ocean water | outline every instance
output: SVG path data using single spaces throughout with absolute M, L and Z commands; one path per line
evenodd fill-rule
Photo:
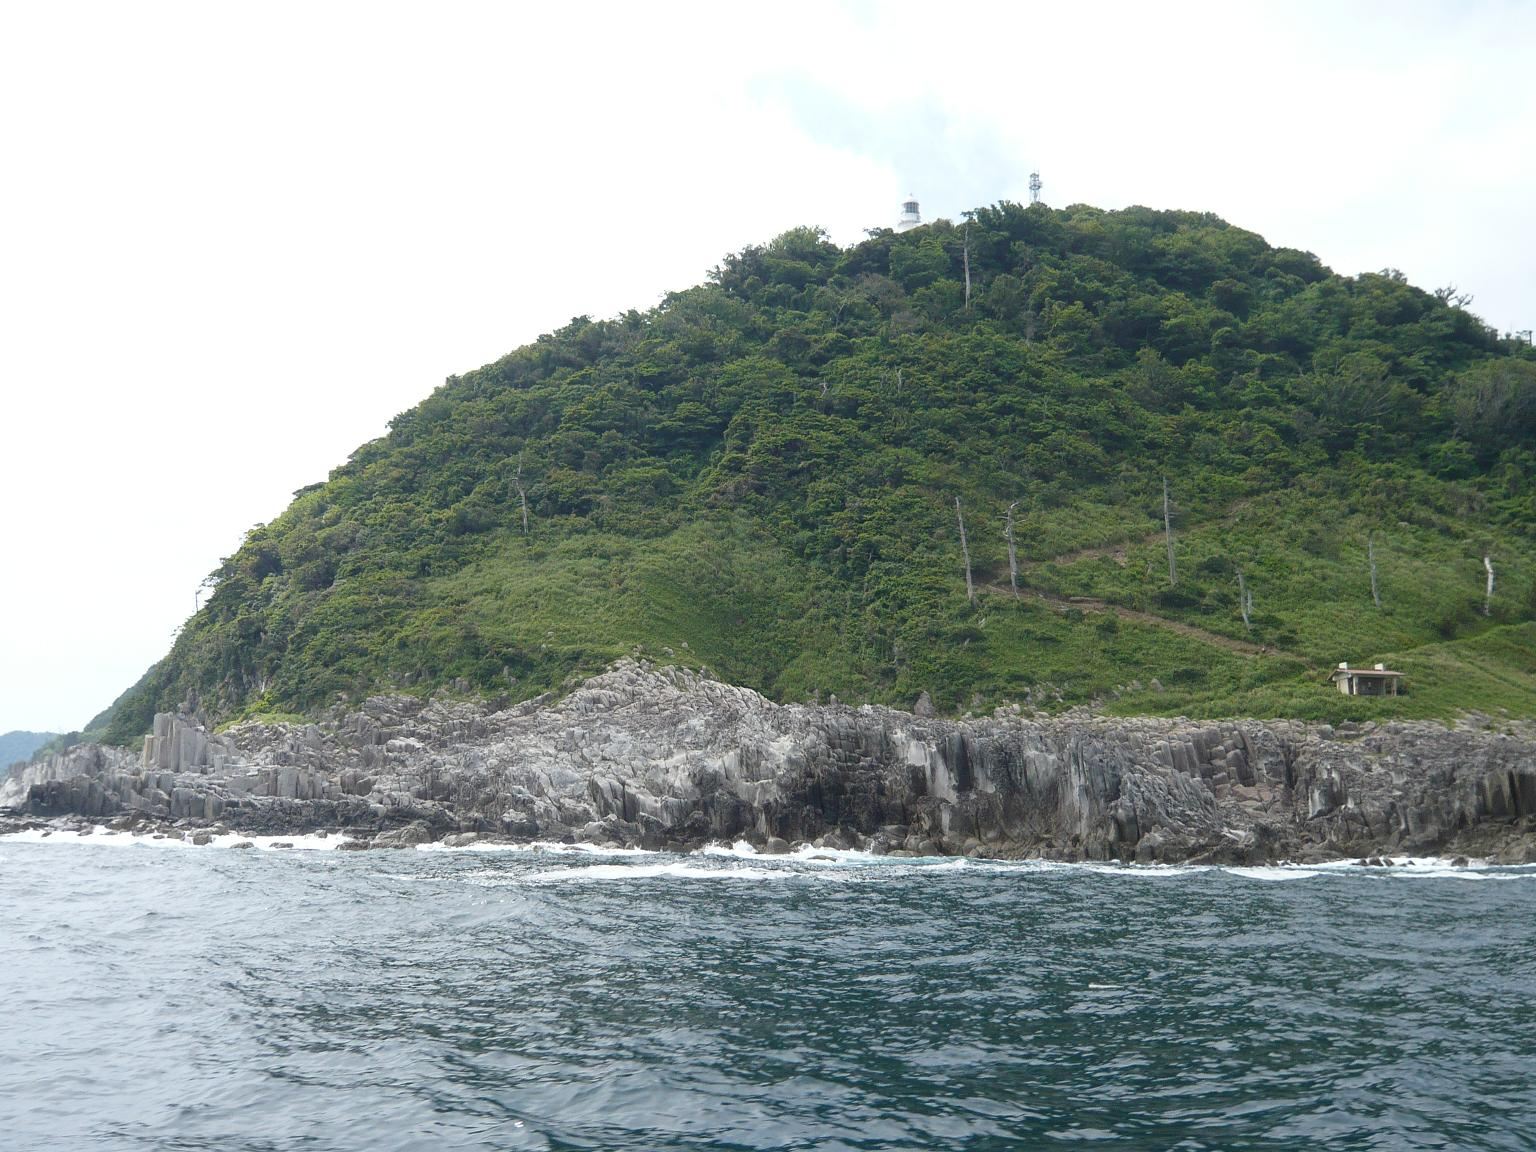
M 1157 869 L 874 859 L 840 852 L 767 859 L 728 849 L 689 856 L 549 850 L 322 852 L 336 841 L 300 841 L 294 850 L 172 846 L 104 836 L 0 841 L 0 1148 L 89 1150 L 690 1149 L 1536 1149 L 1536 869 L 1452 869 L 1424 861 L 1400 868 Z

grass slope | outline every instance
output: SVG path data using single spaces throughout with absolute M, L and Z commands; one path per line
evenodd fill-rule
M 696 665 L 785 701 L 827 696 L 909 705 L 924 690 L 949 712 L 1008 703 L 1199 715 L 1377 716 L 1536 715 L 1531 622 L 1536 615 L 1536 354 L 1390 271 L 1347 278 L 1206 214 L 1003 205 L 978 210 L 965 231 L 944 222 L 840 249 L 809 228 L 727 257 L 707 284 L 670 295 L 656 310 L 570 325 L 444 386 L 244 542 L 214 575 L 218 587 L 166 657 L 92 725 L 99 735 L 130 743 L 157 710 L 193 695 L 220 718 L 263 712 L 305 713 L 379 689 L 533 696 L 628 653 Z M 1390 660 L 1409 675 L 1409 695 L 1394 701 L 1344 699 L 1325 679 L 1336 662 Z M 962 506 L 978 597 L 966 600 L 955 500 Z M 1171 491 L 1177 578 L 1170 581 L 1162 516 L 1163 482 Z M 1011 509 L 1021 595 L 1012 595 L 1006 530 Z M 1495 563 L 1497 592 L 1484 603 L 1484 556 Z M 1253 602 L 1243 621 L 1238 576 Z

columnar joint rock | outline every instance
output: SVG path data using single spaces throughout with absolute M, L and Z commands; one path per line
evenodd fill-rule
M 1331 728 L 1284 722 L 999 717 L 956 721 L 874 707 L 775 705 L 753 692 L 680 671 L 626 660 L 557 701 L 543 699 L 498 712 L 477 703 L 383 695 L 309 725 L 249 722 L 212 735 L 186 714 L 161 714 L 138 755 L 86 745 L 15 772 L 0 784 L 0 804 L 20 805 L 35 815 L 101 818 L 132 811 L 153 819 L 287 834 L 322 827 L 372 834 L 410 828 L 408 839 L 458 833 L 678 848 L 741 837 L 762 844 L 822 840 L 888 852 L 1104 859 L 1248 861 L 1376 854 L 1394 849 L 1536 856 L 1536 739 L 1428 724 Z

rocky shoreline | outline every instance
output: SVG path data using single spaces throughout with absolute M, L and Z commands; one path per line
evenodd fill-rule
M 311 724 L 246 723 L 212 734 L 194 712 L 161 714 L 139 752 L 87 744 L 0 775 L 0 833 L 38 825 L 76 829 L 105 825 L 146 835 L 196 840 L 223 834 L 290 836 L 324 831 L 358 847 L 408 847 L 432 841 L 541 841 L 682 851 L 741 839 L 769 852 L 806 844 L 892 855 L 1248 864 L 1414 855 L 1467 856 L 1509 863 L 1536 861 L 1536 735 L 1412 722 L 1330 727 L 1291 722 L 1025 717 L 1006 710 L 987 718 L 954 720 L 872 706 L 775 705 L 754 692 L 676 669 L 625 660 L 557 701 L 543 698 L 503 710 L 478 702 L 382 695 Z

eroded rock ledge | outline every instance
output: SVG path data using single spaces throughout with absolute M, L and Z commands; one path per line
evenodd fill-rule
M 1196 723 L 1182 720 L 1077 718 L 946 720 L 877 707 L 775 705 L 756 693 L 678 670 L 625 661 L 558 701 L 535 700 L 502 712 L 474 703 L 384 695 L 313 725 L 246 723 L 212 735 L 186 715 L 160 714 L 140 754 L 87 744 L 0 777 L 0 805 L 13 808 L 12 820 L 65 818 L 285 835 L 326 828 L 387 845 L 457 835 L 682 849 L 740 837 L 769 848 L 801 840 L 894 853 L 1171 861 L 1253 862 L 1373 855 L 1391 851 L 1461 853 L 1513 861 L 1536 859 L 1536 738 L 1420 723 L 1330 727 L 1290 722 Z

